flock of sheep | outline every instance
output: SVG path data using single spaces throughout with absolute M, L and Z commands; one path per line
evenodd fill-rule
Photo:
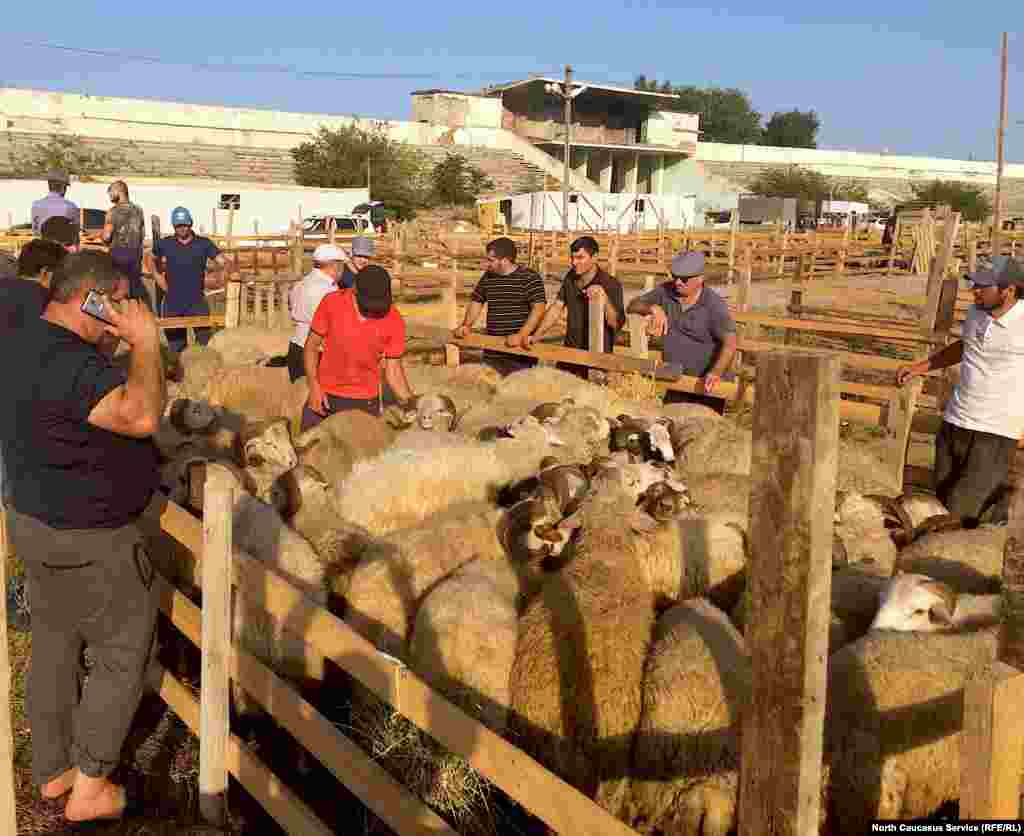
M 544 366 L 500 378 L 484 366 L 408 366 L 412 386 L 424 394 L 411 414 L 391 409 L 383 421 L 358 412 L 336 414 L 306 433 L 297 433 L 306 382 L 290 383 L 285 369 L 265 367 L 259 330 L 242 328 L 218 334 L 208 347 L 189 347 L 181 356 L 181 375 L 157 440 L 164 458 L 163 485 L 173 500 L 186 504 L 198 463 L 221 460 L 233 470 L 240 486 L 233 520 L 234 548 L 269 565 L 474 716 L 642 833 L 724 835 L 735 827 L 742 706 L 750 701 L 751 671 L 743 636 L 749 512 L 750 432 L 700 406 L 626 402 L 611 390 Z M 822 810 L 827 833 L 860 833 L 867 819 L 924 816 L 959 796 L 959 741 L 963 683 L 995 658 L 999 579 L 1006 528 L 989 525 L 964 531 L 929 496 L 889 499 L 877 493 L 883 463 L 871 451 L 841 442 L 836 511 Z M 415 733 L 391 738 L 396 718 L 365 693 L 352 694 L 352 722 L 425 799 L 476 833 L 495 829 L 493 805 L 465 789 L 473 770 L 442 767 L 459 761 Z M 322 680 L 324 660 L 237 590 L 234 604 L 236 639 L 287 677 Z M 164 549 L 161 569 L 187 588 L 195 570 L 179 551 Z M 415 772 L 401 749 L 416 746 L 438 764 Z M 234 694 L 240 712 L 255 710 L 240 690 Z

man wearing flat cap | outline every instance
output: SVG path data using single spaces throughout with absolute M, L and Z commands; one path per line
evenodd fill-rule
M 665 403 L 690 402 L 706 405 L 720 414 L 724 412 L 724 399 L 713 396 L 724 373 L 729 369 L 736 351 L 737 341 L 735 324 L 724 300 L 713 290 L 704 285 L 705 258 L 702 253 L 690 251 L 677 254 L 670 264 L 671 280 L 634 299 L 627 308 L 628 313 L 650 316 L 649 333 L 663 338 L 663 360 L 681 374 L 700 377 L 700 391 L 695 394 L 670 390 L 666 394 Z
M 1006 256 L 994 256 L 989 267 L 967 275 L 974 293 L 974 304 L 969 308 L 959 339 L 925 359 L 903 366 L 896 377 L 900 385 L 929 372 L 960 364 L 960 379 L 945 407 L 942 425 L 936 439 L 934 478 L 936 494 L 952 515 L 960 516 L 969 525 L 976 523 L 983 513 L 1000 499 L 1008 480 L 1010 463 L 1024 429 L 1024 301 L 1024 261 Z
M 304 346 L 304 365 L 309 384 L 309 397 L 303 412 L 301 427 L 303 431 L 316 425 L 328 415 L 338 411 L 358 409 L 380 417 L 382 409 L 382 376 L 404 407 L 410 405 L 413 395 L 401 361 L 405 350 L 405 322 L 392 302 L 390 273 L 378 265 L 368 265 L 357 273 L 354 288 L 328 293 L 316 308 Z
M 43 223 L 48 219 L 56 216 L 66 218 L 77 226 L 80 221 L 80 211 L 77 205 L 66 199 L 65 195 L 70 182 L 67 174 L 62 171 L 52 171 L 47 174 L 47 180 L 49 192 L 46 196 L 32 203 L 31 214 L 33 235 L 40 236 Z
M 354 286 L 356 274 L 370 264 L 375 255 L 375 244 L 373 240 L 364 236 L 358 236 L 352 239 L 351 254 L 346 253 L 342 248 L 341 257 L 345 266 L 339 280 L 339 285 L 343 288 L 350 288 Z

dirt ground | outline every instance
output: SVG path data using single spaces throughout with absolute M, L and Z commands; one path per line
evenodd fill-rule
M 156 698 L 148 696 L 140 711 L 126 751 L 126 761 L 144 778 L 150 818 L 111 826 L 102 832 L 122 836 L 204 836 L 215 831 L 197 826 L 198 745 L 195 736 Z M 31 652 L 31 633 L 10 629 L 8 641 L 12 664 L 12 708 L 14 727 L 19 834 L 62 834 L 61 805 L 41 801 L 29 780 L 30 734 L 24 714 L 25 677 Z M 914 320 L 923 301 L 925 277 L 866 277 L 817 280 L 805 287 L 804 305 L 841 308 L 887 317 Z M 324 777 L 325 797 L 331 799 L 338 833 L 380 833 L 388 831 L 349 799 L 338 805 L 340 788 L 329 775 Z M 279 831 L 235 784 L 231 794 L 233 814 L 232 829 L 235 833 L 273 834 Z M 782 314 L 789 297 L 789 281 L 754 281 L 751 296 L 753 310 Z M 405 316 L 411 321 L 444 326 L 446 313 L 438 298 L 429 298 L 399 304 Z M 908 462 L 925 466 L 931 466 L 932 439 L 914 436 Z M 878 442 L 880 429 L 843 423 L 840 434 L 849 441 Z M 294 752 L 281 754 L 282 777 L 291 773 L 303 787 L 319 780 L 318 775 L 296 777 L 289 766 L 294 761 Z M 751 410 L 746 406 L 732 416 L 740 423 L 750 425 Z M 736 286 L 712 285 L 729 300 L 735 299 Z M 643 290 L 629 283 L 625 294 L 627 302 Z M 549 299 L 557 293 L 557 282 L 547 283 Z M 273 757 L 275 753 L 261 750 L 261 756 Z M 874 383 L 886 384 L 890 380 L 872 379 Z M 419 361 L 426 361 L 429 355 L 421 355 Z M 461 299 L 460 316 L 466 302 Z

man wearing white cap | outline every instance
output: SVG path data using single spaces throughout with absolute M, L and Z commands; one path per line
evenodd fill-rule
M 322 299 L 328 294 L 338 289 L 338 284 L 341 273 L 341 264 L 346 258 L 341 248 L 333 244 L 320 244 L 313 253 L 313 269 L 300 281 L 294 285 L 290 293 L 290 305 L 292 318 L 295 323 L 295 331 L 290 341 L 287 359 L 290 378 L 293 382 L 305 375 L 303 352 L 313 317 Z
M 974 304 L 969 308 L 959 339 L 923 360 L 901 367 L 896 377 L 900 386 L 915 377 L 960 363 L 960 379 L 945 407 L 942 425 L 936 439 L 934 478 L 936 494 L 950 512 L 972 525 L 1005 494 L 1011 460 L 1024 429 L 1024 312 L 1024 261 L 1001 255 L 992 258 L 990 267 L 967 275 L 974 293 Z
M 671 280 L 636 298 L 628 305 L 627 312 L 651 317 L 649 332 L 663 338 L 663 360 L 680 374 L 689 374 L 700 378 L 700 391 L 695 394 L 670 390 L 666 393 L 665 403 L 692 402 L 706 405 L 720 413 L 724 412 L 725 401 L 714 394 L 720 380 L 730 367 L 737 348 L 736 327 L 725 302 L 715 291 L 704 286 L 705 257 L 701 252 L 689 251 L 674 256 L 670 266 Z

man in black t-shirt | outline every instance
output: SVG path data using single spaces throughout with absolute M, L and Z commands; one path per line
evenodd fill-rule
M 156 607 L 150 590 L 154 573 L 136 523 L 158 485 L 157 450 L 151 439 L 163 413 L 165 390 L 157 324 L 151 312 L 136 300 L 126 300 L 128 285 L 106 253 L 84 252 L 65 257 L 51 281 L 49 302 L 41 315 L 7 337 L 4 348 L 18 361 L 8 365 L 4 400 L 0 401 L 0 437 L 5 449 L 12 515 L 11 539 L 26 568 L 33 632 L 33 652 L 26 705 L 32 731 L 33 777 L 43 796 L 54 800 L 68 794 L 63 814 L 71 822 L 120 817 L 131 807 L 126 789 L 109 781 L 139 701 L 153 645 Z M 84 644 L 89 646 L 96 662 L 79 697 L 79 662 Z M 81 310 L 90 289 L 98 292 L 107 324 Z M 131 348 L 128 372 L 110 362 L 117 337 Z
M 623 287 L 619 281 L 598 266 L 597 255 L 600 246 L 592 236 L 581 236 L 570 244 L 570 259 L 572 266 L 564 277 L 555 302 L 548 309 L 533 334 L 526 339 L 526 347 L 542 337 L 555 323 L 564 310 L 567 318 L 564 347 L 589 350 L 589 300 L 596 297 L 603 300 L 604 329 L 603 352 L 613 353 L 616 335 L 625 322 Z M 589 379 L 589 366 L 559 361 L 557 367 L 584 379 Z
M 475 287 L 462 324 L 453 333 L 457 339 L 466 337 L 479 316 L 484 304 L 487 303 L 486 333 L 491 336 L 504 336 L 509 347 L 524 347 L 524 341 L 542 319 L 546 305 L 546 295 L 542 278 L 534 271 L 516 264 L 516 244 L 506 236 L 490 241 L 485 250 L 488 267 Z M 482 361 L 503 375 L 536 365 L 537 359 L 485 349 Z

